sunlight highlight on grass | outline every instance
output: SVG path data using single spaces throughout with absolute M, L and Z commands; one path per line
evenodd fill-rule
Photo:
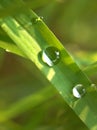
M 82 112 L 80 114 L 81 118 L 82 116 L 84 121 L 85 120 L 87 119 L 88 112 L 89 114 L 89 109 L 87 105 L 85 108 L 83 108 Z
M 50 80 L 52 80 L 55 74 L 55 73 L 54 69 L 50 69 L 47 75 L 47 78 Z

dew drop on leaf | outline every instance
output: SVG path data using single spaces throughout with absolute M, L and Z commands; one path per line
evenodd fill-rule
M 97 88 L 97 86 L 95 84 L 91 84 L 91 87 L 96 88 Z
M 77 84 L 77 85 L 73 87 L 72 92 L 73 92 L 73 96 L 77 98 L 81 98 L 83 96 L 85 96 L 83 95 L 87 92 L 86 91 L 83 85 L 81 84 Z
M 33 18 L 32 22 L 35 23 L 37 23 L 43 20 L 43 17 L 41 16 L 40 17 L 34 18 Z
M 10 52 L 10 50 L 8 49 L 4 50 L 7 52 Z
M 59 62 L 60 58 L 60 52 L 56 47 L 50 46 L 51 47 L 47 47 L 47 48 L 43 50 L 42 55 L 42 61 L 47 64 L 47 65 L 51 67 L 55 65 Z
M 97 91 L 97 88 L 96 84 L 91 84 L 90 88 L 91 86 L 90 90 L 93 91 Z

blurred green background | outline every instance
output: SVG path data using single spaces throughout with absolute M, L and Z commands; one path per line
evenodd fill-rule
M 87 130 L 87 128 L 75 114 L 68 106 L 56 90 L 46 79 L 43 75 L 36 67 L 32 62 L 28 60 L 13 54 L 9 53 L 2 49 L 0 49 L 0 130 L 70 130 L 74 129 L 77 130 Z M 44 0 L 42 0 L 38 6 L 34 10 L 38 15 L 43 17 L 43 20 L 47 25 L 53 32 L 62 43 L 75 60 L 78 65 L 84 70 L 87 66 L 97 61 L 97 51 L 96 53 L 97 43 L 97 1 L 93 0 L 56 0 L 50 1 L 44 4 Z M 91 74 L 89 77 L 93 82 L 97 84 L 97 78 L 96 80 L 97 71 L 95 74 Z M 26 2 L 31 2 L 31 0 L 23 0 Z M 46 91 L 46 94 L 43 92 Z M 1 35 L 0 39 L 2 39 Z M 1 113 L 4 112 L 4 114 Z

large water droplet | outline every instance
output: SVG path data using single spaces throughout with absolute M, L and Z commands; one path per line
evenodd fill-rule
M 60 59 L 60 52 L 56 47 L 50 46 L 51 47 L 47 47 L 47 48 L 43 50 L 42 54 L 42 58 L 43 62 L 45 62 L 48 66 L 52 66 L 58 63 Z
M 74 86 L 73 90 L 72 90 L 74 97 L 79 98 L 81 98 L 86 92 L 86 91 L 83 85 L 81 84 L 76 84 L 78 85 Z

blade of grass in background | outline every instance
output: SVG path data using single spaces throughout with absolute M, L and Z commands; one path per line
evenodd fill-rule
M 71 108 L 72 108 L 81 119 L 90 129 L 94 129 L 95 130 L 97 127 L 97 118 L 96 114 L 97 112 L 96 107 L 97 101 L 96 103 L 97 94 L 97 90 L 95 90 L 92 86 L 91 88 L 91 83 L 89 80 L 79 68 L 74 61 L 61 44 L 57 39 L 45 25 L 42 21 L 34 12 L 27 10 L 27 14 L 20 14 L 14 17 L 8 17 L 4 19 L 2 19 L 1 26 L 6 32 L 13 40 L 16 44 L 17 46 L 28 58 L 29 59 L 35 63 L 37 67 L 41 70 L 47 78 L 57 89 Z M 44 50 L 45 48 L 50 46 L 54 46 L 58 48 L 61 54 L 60 62 L 56 65 L 52 67 L 52 68 L 44 64 L 41 59 L 40 57 L 40 61 L 38 57 L 40 53 L 40 52 Z M 83 84 L 84 87 L 86 91 L 86 93 L 81 99 L 77 99 L 73 96 L 72 91 L 73 88 L 79 84 Z
M 29 1 L 25 0 L 24 0 L 25 2 L 25 4 L 21 1 L 18 2 L 17 0 L 13 0 L 11 3 L 11 1 L 7 1 L 5 5 L 5 1 L 0 1 L 0 2 L 3 6 L 0 10 L 0 18 L 3 17 L 5 17 L 9 15 L 12 15 L 17 12 L 22 11 L 26 11 L 25 8 L 30 8 L 35 9 L 50 3 L 52 0 L 40 0 L 42 1 L 38 0 L 32 0 L 34 1 L 27 0 Z
M 89 76 L 94 75 L 96 72 L 97 74 L 97 62 L 94 63 L 88 66 L 84 69 L 84 72 Z
M 11 121 L 7 121 L 6 123 L 0 125 L 0 129 L 3 130 L 4 129 L 9 130 L 7 129 L 14 130 L 21 130 L 23 128 L 21 126 L 16 123 L 15 123 Z
M 22 53 L 24 52 L 22 52 L 18 49 L 16 45 L 13 44 L 15 43 L 9 43 L 2 41 L 0 41 L 0 47 L 4 49 L 5 51 L 10 52 L 16 54 L 20 56 L 27 57 Z
M 37 106 L 43 103 L 52 97 L 53 97 L 53 95 L 57 92 L 53 89 L 51 88 L 53 87 L 48 86 L 50 87 L 45 88 L 37 93 L 36 93 L 25 98 L 24 98 L 11 106 L 6 110 L 4 111 L 0 111 L 0 122 L 4 122 L 7 121 L 12 118 L 19 115 L 19 114 L 24 112 L 27 111 L 27 110 Z

